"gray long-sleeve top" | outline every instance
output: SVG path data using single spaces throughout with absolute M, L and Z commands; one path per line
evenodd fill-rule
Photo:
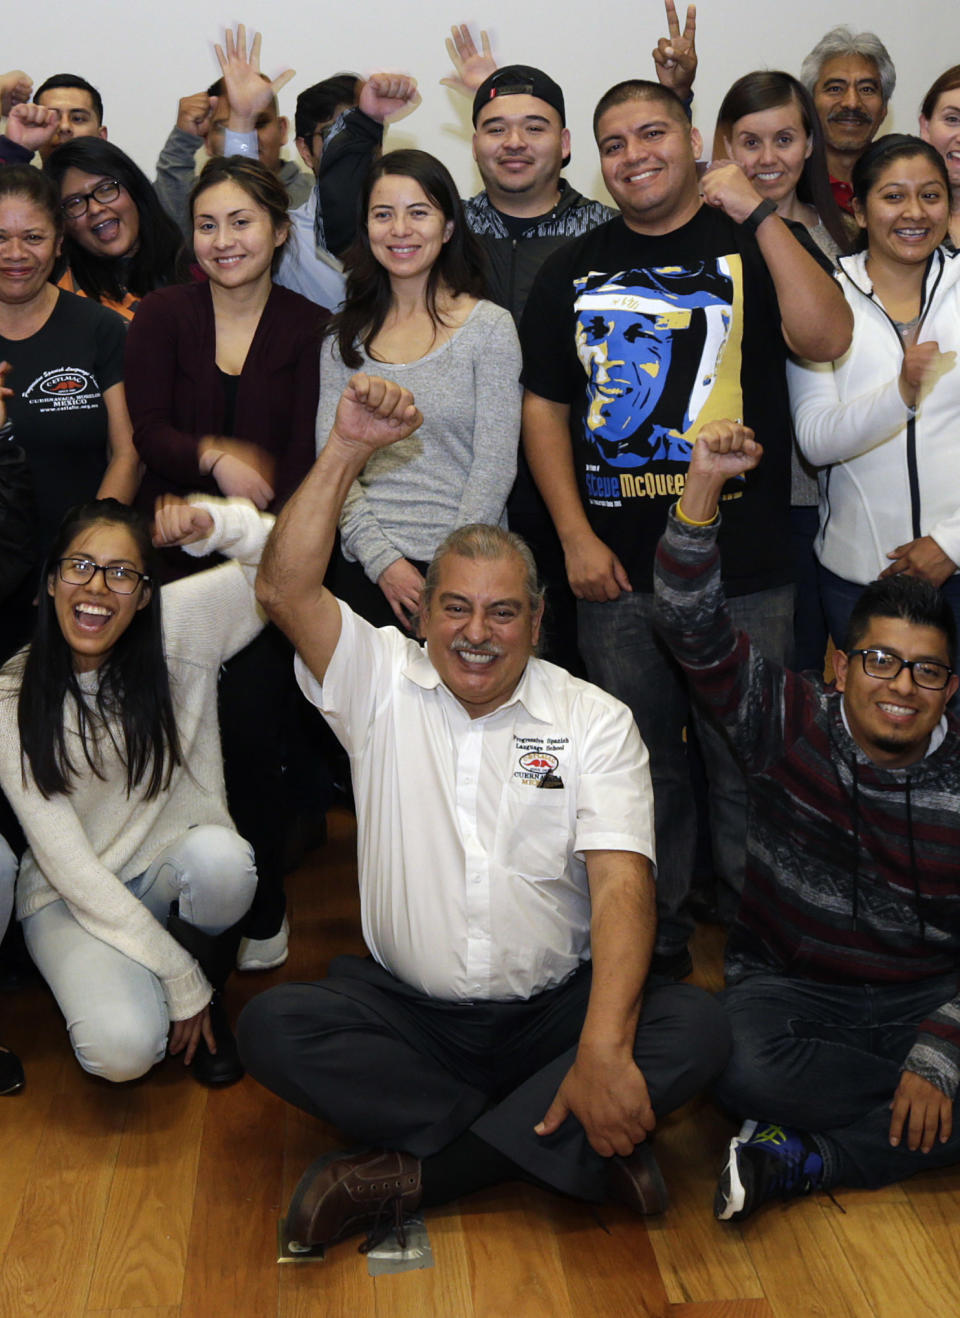
M 406 439 L 374 455 L 348 495 L 339 523 L 346 558 L 359 561 L 372 582 L 400 556 L 427 562 L 449 531 L 472 522 L 502 523 L 506 499 L 515 476 L 520 426 L 520 346 L 510 313 L 488 301 L 479 301 L 462 326 L 446 342 L 417 361 L 404 364 L 384 363 L 363 355 L 362 371 L 395 381 L 410 390 L 424 418 L 423 426 Z M 327 440 L 342 390 L 354 372 L 342 363 L 334 339 L 326 339 L 321 354 L 321 379 L 317 426 L 318 453 Z

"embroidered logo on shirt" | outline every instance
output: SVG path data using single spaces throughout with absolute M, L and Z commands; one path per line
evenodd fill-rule
M 519 757 L 518 766 L 513 775 L 513 780 L 535 788 L 564 788 L 562 776 L 557 772 L 560 762 L 556 755 L 538 746 L 537 748 L 528 750 Z M 515 738 L 518 750 L 525 746 L 540 739 Z
M 100 386 L 94 376 L 81 368 L 60 368 L 46 371 L 31 383 L 23 392 L 22 397 L 24 401 L 39 407 L 42 412 L 97 408 L 101 400 Z

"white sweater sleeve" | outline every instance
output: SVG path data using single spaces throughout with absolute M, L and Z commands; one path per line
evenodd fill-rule
M 200 557 L 216 552 L 230 557 L 233 561 L 169 584 L 163 588 L 165 641 L 169 649 L 187 646 L 196 659 L 220 662 L 235 654 L 252 640 L 265 625 L 266 617 L 256 602 L 255 585 L 258 564 L 274 521 L 271 516 L 259 513 L 247 500 L 192 499 L 209 514 L 214 520 L 214 530 L 205 539 L 184 547 L 189 555 Z

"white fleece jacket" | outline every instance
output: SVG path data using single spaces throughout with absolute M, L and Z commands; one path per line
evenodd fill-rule
M 886 553 L 918 536 L 930 535 L 953 561 L 960 565 L 960 364 L 954 358 L 924 390 L 913 417 L 899 394 L 898 381 L 904 355 L 900 334 L 874 295 L 866 269 L 866 253 L 841 258 L 841 286 L 855 317 L 851 349 L 834 363 L 788 362 L 787 375 L 797 439 L 804 456 L 819 468 L 820 529 L 815 548 L 821 563 L 838 576 L 861 585 L 875 579 L 890 562 Z M 960 349 L 960 256 L 940 248 L 933 254 L 925 281 L 918 341 L 936 340 L 944 353 Z

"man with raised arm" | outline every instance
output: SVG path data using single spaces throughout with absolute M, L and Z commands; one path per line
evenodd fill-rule
M 209 156 L 234 154 L 225 147 L 225 135 L 233 108 L 226 79 L 223 75 L 204 91 L 180 99 L 176 122 L 158 158 L 155 189 L 163 207 L 188 238 L 192 238 L 192 223 L 187 213 L 187 203 L 196 175 L 196 153 L 203 144 Z M 280 115 L 277 94 L 295 75 L 289 68 L 272 80 L 259 72 L 261 34 L 254 34 L 248 58 L 244 25 L 239 23 L 236 35 L 228 28 L 225 38 L 225 49 L 215 46 L 222 73 L 226 75 L 228 65 L 242 65 L 247 73 L 263 82 L 269 93 L 249 120 L 242 119 L 242 130 L 256 134 L 256 149 L 241 154 L 254 154 L 273 172 L 288 191 L 291 207 L 300 206 L 309 196 L 313 179 L 293 161 L 284 159 L 281 153 L 288 136 L 288 120 Z
M 563 545 L 569 582 L 578 599 L 579 643 L 591 679 L 630 705 L 650 754 L 655 797 L 660 914 L 655 970 L 680 977 L 690 971 L 687 940 L 693 924 L 685 907 L 692 872 L 695 829 L 684 733 L 690 706 L 683 677 L 653 633 L 652 558 L 670 504 L 681 492 L 694 430 L 718 415 L 743 417 L 766 439 L 771 457 L 762 469 L 729 490 L 724 532 L 726 581 L 740 620 L 757 630 L 757 642 L 767 653 L 785 655 L 791 643 L 793 610 L 788 534 L 791 422 L 784 374 L 787 348 L 830 361 L 849 346 L 852 319 L 834 282 L 734 163 L 719 164 L 697 179 L 701 139 L 674 92 L 656 83 L 637 80 L 618 84 L 601 98 L 593 119 L 604 179 L 622 215 L 561 249 L 541 268 L 522 321 L 525 451 Z M 714 851 L 720 876 L 736 891 L 742 875 L 745 789 L 724 739 L 706 725 L 700 737 L 710 780 Z
M 412 434 L 420 420 L 412 397 L 394 383 L 357 374 L 343 393 L 328 441 L 307 478 L 281 514 L 263 560 L 257 595 L 297 648 L 297 679 L 350 753 L 357 807 L 360 901 L 368 958 L 338 957 L 323 982 L 282 986 L 251 1001 L 238 1026 L 245 1063 L 256 1078 L 289 1101 L 348 1133 L 365 1152 L 322 1156 L 302 1177 L 287 1213 L 286 1240 L 303 1249 L 367 1229 L 374 1241 L 416 1208 L 435 1205 L 503 1180 L 526 1179 L 589 1200 L 616 1199 L 639 1212 L 662 1211 L 666 1194 L 648 1142 L 656 1120 L 703 1087 L 725 1062 L 728 1032 L 714 998 L 690 986 L 644 987 L 654 925 L 652 813 L 645 752 L 627 708 L 604 693 L 533 656 L 543 608 L 534 564 L 523 541 L 500 528 L 475 525 L 456 530 L 439 549 L 426 577 L 421 618 L 425 647 L 393 628 L 374 629 L 322 586 L 343 499 L 372 453 Z
M 722 493 L 758 467 L 762 448 L 744 425 L 720 421 L 700 431 L 681 497 L 672 510 L 657 554 L 657 625 L 702 700 L 727 731 L 747 771 L 751 802 L 744 899 L 727 945 L 725 1005 L 734 1033 L 734 1050 L 717 1086 L 718 1098 L 746 1124 L 732 1141 L 716 1194 L 715 1214 L 724 1221 L 744 1218 L 765 1201 L 841 1186 L 878 1187 L 920 1170 L 960 1162 L 960 995 L 960 725 L 946 707 L 957 689 L 955 623 L 949 606 L 933 586 L 905 571 L 869 584 L 854 609 L 843 649 L 834 653 L 835 685 L 791 672 L 765 658 L 732 623 L 721 582 L 718 536 Z
M 0 136 L 0 162 L 30 164 L 35 151 L 44 162 L 58 145 L 77 137 L 92 136 L 107 139 L 107 130 L 103 123 L 103 102 L 98 90 L 79 75 L 66 73 L 53 75 L 38 87 L 30 103 L 29 98 L 31 79 L 20 71 L 14 71 L 5 78 L 14 79 L 5 95 L 0 89 L 0 107 L 9 117 L 6 134 Z

